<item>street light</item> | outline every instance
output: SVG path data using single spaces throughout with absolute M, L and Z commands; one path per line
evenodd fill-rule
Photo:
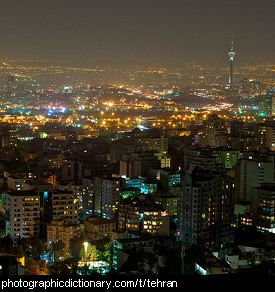
M 84 242 L 84 246 L 85 258 L 85 262 L 87 262 L 87 250 L 89 243 L 88 242 Z

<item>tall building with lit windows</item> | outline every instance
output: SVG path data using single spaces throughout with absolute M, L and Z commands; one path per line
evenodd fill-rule
M 252 224 L 258 231 L 265 232 L 275 233 L 275 218 L 274 214 L 275 210 L 275 183 L 264 183 L 258 187 L 252 188 L 252 205 L 251 203 L 252 211 Z
M 204 121 L 203 129 L 203 133 L 200 135 L 199 142 L 200 146 L 217 147 L 221 146 L 220 139 L 221 136 L 225 136 L 227 133 L 227 129 L 225 124 L 225 120 L 221 118 L 217 115 L 216 114 L 212 114 L 207 117 L 207 120 Z
M 251 196 L 252 188 L 261 186 L 262 183 L 270 183 L 274 182 L 274 156 L 268 153 L 264 155 L 260 155 L 259 153 L 248 152 L 244 152 L 242 157 L 238 162 L 235 167 L 235 179 L 236 183 L 235 196 L 236 202 L 240 201 L 251 202 L 252 197 Z
M 118 206 L 120 201 L 121 187 L 121 182 L 120 178 L 109 178 L 107 179 L 102 179 L 101 187 L 102 185 L 101 194 L 101 217 L 108 219 L 113 219 L 114 217 L 115 210 L 116 210 Z
M 92 195 L 92 199 L 90 213 L 95 214 L 99 217 L 112 220 L 120 201 L 121 197 L 122 183 L 122 179 L 113 177 L 105 178 L 95 177 L 93 180 L 93 186 L 91 187 Z
M 208 246 L 214 246 L 218 247 L 227 243 L 233 242 L 233 234 L 232 225 L 234 213 L 234 206 L 233 202 L 234 192 L 234 183 L 233 179 L 225 174 L 200 169 L 196 169 L 190 174 L 184 175 L 182 189 L 178 195 L 177 226 L 177 240 L 192 244 L 202 244 Z
M 52 198 L 52 218 L 54 221 L 57 220 L 64 220 L 65 222 L 78 223 L 79 223 L 79 204 L 78 200 L 75 195 L 71 192 L 67 191 L 57 191 L 53 193 Z
M 5 208 L 6 212 L 6 235 L 10 235 L 13 240 L 19 238 L 24 238 L 37 237 L 40 232 L 40 195 L 36 194 L 32 191 L 12 191 L 6 194 Z
M 271 125 L 268 125 L 266 128 L 266 143 L 269 150 L 274 151 L 275 149 L 275 124 Z

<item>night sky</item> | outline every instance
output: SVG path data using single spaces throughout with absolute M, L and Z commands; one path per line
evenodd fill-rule
M 1 38 L 0 51 L 0 58 L 37 58 L 62 61 L 82 62 L 104 64 L 185 64 L 193 61 L 204 64 L 218 64 L 222 65 L 228 63 L 227 53 L 230 48 L 231 38 L 234 34 L 236 56 L 235 60 L 241 65 L 250 64 L 275 64 L 275 0 L 132 0 L 0 0 L 0 34 Z

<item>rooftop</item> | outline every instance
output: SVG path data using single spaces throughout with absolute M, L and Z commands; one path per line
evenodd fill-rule
M 106 219 L 104 218 L 90 217 L 84 220 L 87 222 L 89 222 L 95 225 L 110 224 L 115 223 L 115 221 L 113 220 Z

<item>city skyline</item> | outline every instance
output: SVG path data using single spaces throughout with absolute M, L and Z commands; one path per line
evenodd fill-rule
M 185 275 L 226 275 L 228 281 L 234 273 L 237 277 L 275 274 L 275 41 L 273 37 L 275 2 L 270 0 L 218 0 L 108 0 L 8 0 L 2 0 L 0 5 L 0 275 L 90 276 L 107 275 L 117 280 L 119 276 L 157 276 L 157 281 L 147 281 L 147 285 L 171 286 L 166 277 L 180 279 L 172 283 L 181 285 Z M 15 281 L 3 281 L 2 288 L 8 285 L 17 285 Z M 124 282 L 145 287 L 145 282 Z M 113 287 L 118 287 L 119 281 L 115 281 Z M 195 276 L 191 281 L 197 283 Z

